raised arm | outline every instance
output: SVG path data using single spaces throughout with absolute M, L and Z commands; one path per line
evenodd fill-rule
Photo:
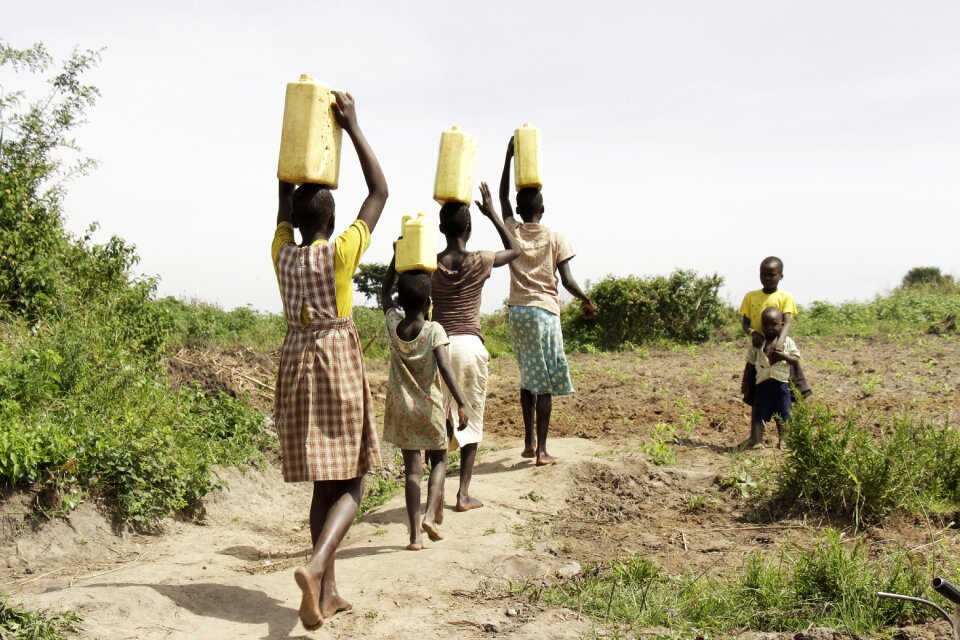
M 573 277 L 569 267 L 570 259 L 561 262 L 558 266 L 562 286 L 572 295 L 581 301 L 581 306 L 584 316 L 589 319 L 596 315 L 597 310 L 586 294 L 582 290 L 580 286 Z
M 295 184 L 279 181 L 279 200 L 277 218 L 277 225 L 284 222 L 292 224 L 292 195 L 296 188 Z
M 494 225 L 498 232 L 506 250 L 496 252 L 493 265 L 494 267 L 498 267 L 508 263 L 516 258 L 520 255 L 520 251 L 514 236 L 508 232 L 502 220 L 498 218 L 497 213 L 493 204 L 489 188 L 486 182 L 481 182 L 480 188 L 482 201 L 475 201 L 475 202 L 482 214 L 488 218 Z
M 502 211 L 502 219 L 505 221 L 513 217 L 513 210 L 510 201 L 510 179 L 511 163 L 514 153 L 514 139 L 512 135 L 507 147 L 504 167 L 500 182 L 499 195 Z
M 782 327 L 777 339 L 775 349 L 783 351 L 786 337 L 788 336 L 789 329 L 792 324 L 793 314 L 786 312 L 783 315 L 783 322 Z
M 385 313 L 395 306 L 391 294 L 397 274 L 395 267 L 395 255 L 390 262 L 383 281 L 380 294 L 380 302 L 381 308 Z
M 368 195 L 361 206 L 357 219 L 364 221 L 369 230 L 373 231 L 383 211 L 388 194 L 387 184 L 378 160 L 358 125 L 354 101 L 350 93 L 334 91 L 337 101 L 332 107 L 336 118 L 341 126 L 351 138 L 357 153 L 368 189 Z

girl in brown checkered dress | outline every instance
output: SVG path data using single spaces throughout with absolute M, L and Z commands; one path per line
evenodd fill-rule
M 422 550 L 421 528 L 433 542 L 443 539 L 438 527 L 443 506 L 442 501 L 447 448 L 446 414 L 441 383 L 442 378 L 458 407 L 458 430 L 466 429 L 467 424 L 465 399 L 451 367 L 448 351 L 449 339 L 440 323 L 426 320 L 430 304 L 431 278 L 427 272 L 417 270 L 401 273 L 397 284 L 398 300 L 404 311 L 403 317 L 398 313 L 390 294 L 396 277 L 395 264 L 392 260 L 385 275 L 381 292 L 381 304 L 384 311 L 391 356 L 384 415 L 384 439 L 402 449 L 404 463 L 406 508 L 408 516 L 410 540 L 407 550 Z M 419 522 L 422 468 L 421 450 L 426 452 L 431 464 L 426 508 L 423 520 Z
M 356 516 L 363 491 L 363 481 L 368 468 L 380 465 L 380 453 L 372 417 L 372 402 L 364 371 L 362 351 L 352 317 L 352 277 L 383 209 L 388 187 L 378 161 L 359 128 L 351 94 L 335 92 L 334 115 L 354 143 L 369 191 L 355 222 L 331 243 L 335 220 L 333 196 L 328 188 L 313 184 L 295 185 L 280 182 L 277 226 L 272 251 L 288 329 L 282 346 L 274 413 L 281 446 L 283 475 L 286 482 L 313 482 L 310 524 L 313 552 L 309 561 L 294 572 L 295 581 L 303 594 L 298 615 L 304 627 L 312 631 L 337 612 L 350 610 L 353 606 L 339 595 L 335 581 L 334 556 L 339 545 Z M 303 240 L 299 246 L 294 243 L 293 228 L 299 228 Z

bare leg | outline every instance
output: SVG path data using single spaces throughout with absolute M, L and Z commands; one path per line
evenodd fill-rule
M 404 461 L 405 485 L 405 494 L 410 541 L 406 549 L 413 550 L 418 550 L 422 548 L 422 539 L 418 522 L 420 506 L 421 491 L 420 486 L 422 471 L 422 459 L 420 450 L 411 450 L 403 449 L 402 453 Z
M 539 466 L 554 464 L 558 461 L 556 458 L 548 454 L 546 448 L 546 442 L 552 410 L 552 395 L 545 394 L 536 396 L 536 423 L 537 437 L 536 464 Z
M 311 533 L 315 540 L 312 556 L 306 564 L 295 571 L 294 578 L 303 593 L 299 612 L 301 623 L 308 629 L 315 629 L 323 623 L 323 616 L 320 605 L 325 569 L 332 564 L 337 548 L 357 515 L 365 481 L 363 476 L 347 480 L 315 482 L 314 495 L 311 505 Z M 333 594 L 337 593 L 335 586 L 331 584 Z
M 473 467 L 475 463 L 478 445 L 477 442 L 461 446 L 460 473 L 460 484 L 457 495 L 456 511 L 461 512 L 482 507 L 482 502 L 474 498 L 469 495 L 469 489 L 472 478 Z
M 443 454 L 444 473 L 440 483 L 439 494 L 435 514 L 435 521 L 437 525 L 442 524 L 444 517 L 445 495 L 445 483 L 446 469 L 448 466 L 448 459 L 449 455 L 448 450 L 444 449 Z M 428 503 L 429 501 L 429 484 L 428 486 Z M 451 426 L 448 422 L 448 433 Z
M 353 605 L 340 596 L 336 587 L 335 568 L 335 556 L 332 556 L 325 567 L 321 581 L 320 610 L 324 619 L 329 618 L 339 612 L 353 610 Z M 316 546 L 325 519 L 329 510 L 331 491 L 328 483 L 315 482 L 310 515 L 310 523 L 312 546 Z
M 525 431 L 524 442 L 524 448 L 521 455 L 525 458 L 534 458 L 535 452 L 534 418 L 537 396 L 525 389 L 520 389 L 521 408 Z
M 444 538 L 439 531 L 436 520 L 436 512 L 443 489 L 443 485 L 446 472 L 446 450 L 432 450 L 426 452 L 431 464 L 431 469 L 428 482 L 428 493 L 425 514 L 422 524 L 422 528 L 428 535 L 431 541 L 438 541 Z

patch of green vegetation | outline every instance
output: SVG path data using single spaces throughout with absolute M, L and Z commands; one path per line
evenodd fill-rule
M 33 611 L 28 611 L 11 604 L 8 600 L 6 595 L 0 593 L 0 637 L 15 639 L 48 640 L 61 640 L 78 630 L 81 618 L 72 612 L 54 613 L 47 610 Z
M 404 481 L 380 476 L 376 476 L 368 479 L 365 486 L 364 495 L 359 506 L 357 520 L 361 519 L 369 510 L 383 504 L 403 491 L 404 487 Z
M 216 305 L 197 301 L 185 302 L 168 296 L 155 302 L 169 324 L 168 343 L 172 345 L 192 347 L 213 345 L 223 347 L 246 347 L 261 351 L 275 350 L 282 342 L 287 328 L 282 314 L 260 312 L 246 307 L 240 307 L 227 311 Z
M 699 276 L 693 271 L 677 270 L 667 276 L 638 277 L 634 276 L 619 277 L 610 275 L 589 288 L 589 295 L 600 310 L 596 320 L 584 319 L 577 304 L 569 304 L 562 311 L 561 317 L 565 342 L 574 350 L 590 347 L 605 350 L 630 350 L 637 346 L 663 341 L 674 343 L 704 342 L 722 325 L 725 307 L 717 294 L 724 279 L 718 275 Z
M 881 421 L 866 427 L 857 424 L 855 415 L 839 416 L 822 405 L 800 402 L 795 404 L 793 418 L 784 436 L 788 452 L 777 472 L 771 499 L 776 508 L 819 512 L 851 518 L 856 526 L 878 520 L 895 511 L 916 512 L 956 509 L 960 504 L 960 433 L 947 424 L 937 426 L 921 416 L 902 416 Z
M 653 431 L 648 441 L 640 445 L 640 451 L 647 455 L 654 464 L 659 465 L 671 464 L 675 462 L 676 458 L 676 452 L 672 445 L 676 442 L 676 426 L 670 423 L 659 423 L 654 426 Z
M 812 547 L 788 547 L 777 559 L 759 551 L 749 557 L 739 574 L 723 579 L 690 572 L 676 576 L 666 574 L 647 560 L 635 557 L 600 565 L 586 565 L 582 574 L 571 581 L 546 587 L 521 587 L 513 589 L 535 601 L 570 608 L 591 618 L 626 631 L 655 627 L 668 628 L 679 637 L 719 634 L 738 634 L 746 631 L 793 632 L 816 626 L 837 628 L 855 634 L 873 633 L 895 622 L 929 620 L 931 611 L 913 603 L 877 598 L 878 590 L 936 599 L 928 584 L 935 567 L 918 556 L 902 550 L 871 555 L 864 540 L 845 541 L 840 533 L 830 530 Z
M 63 513 L 91 493 L 110 504 L 118 521 L 150 527 L 166 514 L 187 507 L 218 485 L 211 472 L 218 465 L 257 463 L 264 458 L 260 449 L 271 441 L 264 435 L 262 415 L 227 395 L 208 395 L 192 388 L 172 390 L 162 359 L 177 328 L 173 306 L 155 302 L 156 281 L 133 272 L 138 259 L 134 247 L 115 237 L 100 245 L 92 241 L 95 225 L 79 238 L 65 230 L 61 207 L 68 178 L 82 174 L 93 165 L 88 159 L 68 160 L 76 149 L 73 131 L 100 92 L 84 82 L 84 74 L 99 61 L 99 52 L 77 50 L 57 68 L 41 45 L 18 51 L 0 42 L 0 64 L 40 75 L 49 73 L 47 93 L 28 103 L 23 92 L 10 90 L 0 100 L 3 134 L 0 145 L 0 482 L 15 488 L 51 487 L 47 495 L 63 495 L 59 503 L 40 506 L 49 513 Z
M 886 296 L 878 296 L 870 302 L 850 302 L 835 304 L 823 302 L 814 302 L 809 309 L 801 309 L 798 320 L 793 326 L 791 333 L 800 336 L 829 335 L 851 335 L 868 336 L 880 333 L 921 333 L 944 334 L 956 333 L 956 321 L 960 316 L 960 288 L 951 281 L 945 284 L 919 285 L 898 288 Z

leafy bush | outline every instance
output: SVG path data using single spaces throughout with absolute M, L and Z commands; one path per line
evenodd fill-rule
M 192 347 L 210 345 L 225 347 L 244 346 L 265 351 L 277 348 L 282 342 L 286 328 L 284 315 L 257 311 L 243 306 L 227 311 L 216 305 L 196 301 L 186 302 L 167 296 L 155 303 L 170 326 L 168 344 Z
M 802 310 L 791 331 L 797 335 L 872 335 L 883 332 L 914 332 L 947 333 L 956 331 L 956 319 L 960 317 L 960 289 L 941 286 L 915 285 L 910 287 L 897 289 L 887 296 L 877 296 L 874 300 L 864 303 L 850 302 L 835 304 L 815 301 L 808 310 Z
M 9 603 L 6 595 L 0 593 L 0 638 L 29 638 L 33 640 L 60 640 L 77 631 L 81 618 L 72 612 L 54 613 L 46 610 L 36 611 L 28 611 Z
M 719 275 L 700 277 L 693 271 L 678 270 L 667 276 L 642 277 L 632 276 L 622 277 L 608 276 L 590 288 L 589 295 L 600 310 L 595 320 L 586 320 L 579 311 L 579 305 L 567 305 L 562 314 L 564 338 L 573 348 L 582 347 L 615 350 L 656 341 L 684 342 L 705 342 L 722 323 L 724 307 L 717 294 L 724 281 Z
M 948 426 L 938 428 L 920 419 L 904 416 L 880 424 L 872 430 L 858 427 L 852 416 L 840 417 L 820 405 L 801 402 L 796 404 L 792 421 L 784 434 L 788 451 L 777 473 L 773 502 L 779 508 L 810 510 L 851 518 L 858 525 L 864 521 L 875 521 L 896 510 L 912 512 L 942 508 L 954 509 L 960 505 L 960 433 Z
M 78 150 L 70 136 L 99 92 L 82 81 L 82 74 L 99 60 L 96 52 L 75 52 L 49 80 L 49 93 L 25 106 L 23 92 L 6 92 L 0 99 L 0 317 L 0 483 L 19 488 L 53 487 L 60 502 L 41 507 L 63 513 L 87 495 L 108 501 L 119 521 L 149 525 L 170 512 L 187 506 L 215 486 L 211 470 L 216 465 L 254 463 L 262 459 L 262 415 L 228 396 L 208 396 L 190 387 L 174 392 L 161 362 L 170 335 L 218 334 L 195 320 L 203 315 L 180 305 L 155 303 L 155 281 L 131 273 L 138 259 L 134 247 L 115 237 L 100 245 L 91 241 L 92 228 L 80 238 L 65 231 L 61 209 L 65 180 L 93 166 L 86 159 L 67 166 L 62 159 L 68 150 Z M 0 64 L 35 73 L 46 73 L 54 63 L 41 45 L 18 51 L 0 41 Z M 255 319 L 220 313 L 239 327 L 257 324 Z M 186 319 L 186 329 L 174 323 Z
M 954 280 L 951 276 L 942 274 L 938 267 L 916 267 L 909 270 L 902 280 L 902 287 L 905 288 L 921 285 L 922 286 L 927 285 L 942 286 L 940 285 L 952 286 L 955 284 Z
M 904 551 L 883 552 L 872 558 L 863 539 L 845 546 L 840 533 L 831 530 L 811 548 L 790 547 L 774 559 L 759 551 L 748 558 L 741 574 L 725 579 L 687 573 L 679 576 L 666 575 L 650 562 L 637 557 L 614 561 L 609 565 L 586 565 L 581 578 L 529 593 L 532 598 L 577 610 L 592 618 L 636 630 L 663 626 L 683 637 L 747 631 L 792 632 L 819 626 L 839 628 L 854 634 L 871 633 L 900 620 L 923 620 L 932 617 L 928 609 L 911 603 L 877 598 L 877 590 L 935 599 L 927 580 L 935 568 L 920 557 Z

